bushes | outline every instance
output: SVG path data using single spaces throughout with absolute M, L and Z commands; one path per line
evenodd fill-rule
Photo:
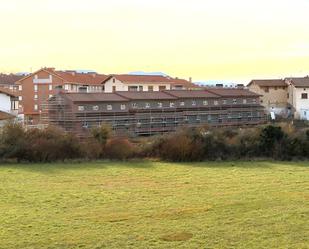
M 111 129 L 104 125 L 91 131 L 92 136 L 85 140 L 80 140 L 75 136 L 53 127 L 49 127 L 42 130 L 37 129 L 25 130 L 21 125 L 14 123 L 9 123 L 2 130 L 0 136 L 0 159 L 13 159 L 18 161 L 41 162 L 50 162 L 69 159 L 86 159 L 90 160 L 101 159 L 124 160 L 135 157 L 145 158 L 146 157 L 153 157 L 171 161 L 189 161 L 249 159 L 256 158 L 270 158 L 282 160 L 303 159 L 309 159 L 309 130 L 301 130 L 295 131 L 293 127 L 289 126 L 268 126 L 242 129 L 238 128 L 233 129 L 229 128 L 213 128 L 205 127 L 193 129 L 184 129 L 172 134 L 144 139 L 136 139 L 134 145 L 126 138 L 110 137 Z

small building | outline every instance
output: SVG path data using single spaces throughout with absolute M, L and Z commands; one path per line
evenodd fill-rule
M 295 119 L 308 120 L 309 120 L 309 96 L 308 98 L 309 92 L 309 77 L 307 76 L 308 77 L 296 78 L 286 78 L 285 80 L 288 85 L 288 100 L 289 108 L 294 116 Z
M 274 112 L 274 114 L 279 115 L 286 118 L 289 114 L 288 107 L 288 85 L 285 80 L 277 79 L 265 79 L 263 80 L 252 80 L 247 86 L 249 90 L 260 95 L 261 95 L 261 104 L 264 106 L 267 113 Z
M 0 87 L 0 110 L 1 112 L 9 114 L 14 115 L 16 116 L 18 113 L 18 106 L 19 106 L 17 94 L 9 89 L 8 88 Z
M 108 93 L 119 91 L 159 91 L 175 89 L 181 90 L 188 89 L 193 89 L 199 87 L 189 81 L 183 79 L 173 78 L 167 76 L 155 75 L 137 75 L 117 74 L 111 75 L 104 81 L 103 80 L 105 92 L 110 92 Z
M 72 132 L 82 136 L 88 135 L 91 128 L 99 126 L 104 123 L 109 124 L 112 128 L 115 134 L 127 135 L 131 136 L 161 134 L 174 131 L 181 127 L 196 127 L 201 125 L 222 126 L 243 126 L 260 124 L 265 122 L 264 108 L 259 103 L 259 95 L 251 92 L 245 89 L 212 89 L 210 90 L 170 90 L 147 92 L 126 91 L 111 93 L 71 93 L 61 92 L 50 99 L 44 113 L 46 123 L 58 126 L 69 132 Z

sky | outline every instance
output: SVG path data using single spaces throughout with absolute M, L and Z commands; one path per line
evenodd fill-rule
M 102 73 L 125 73 L 133 71 L 164 72 L 172 76 L 187 78 L 192 77 L 194 81 L 219 80 L 241 82 L 256 78 L 279 78 L 293 76 L 303 76 L 309 74 L 309 0 L 150 0 L 0 0 L 0 72 L 24 72 L 35 71 L 42 67 L 54 67 L 58 69 L 90 69 Z

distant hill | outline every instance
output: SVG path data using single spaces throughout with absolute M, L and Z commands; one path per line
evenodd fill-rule
M 134 71 L 129 73 L 131 75 L 155 75 L 164 76 L 168 76 L 168 75 L 162 72 L 150 72 L 138 71 Z

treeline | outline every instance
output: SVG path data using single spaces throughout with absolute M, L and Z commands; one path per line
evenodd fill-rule
M 275 126 L 271 125 L 253 128 L 246 128 L 242 129 L 238 128 L 216 128 L 204 127 L 192 129 L 185 129 L 168 135 L 138 139 L 133 142 L 126 138 L 112 137 L 110 127 L 106 125 L 93 129 L 89 138 L 85 139 L 79 139 L 75 135 L 63 132 L 63 131 L 54 127 L 49 127 L 45 129 L 31 129 L 27 130 L 19 124 L 15 123 L 9 123 L 1 129 L 0 138 L 0 158 L 2 161 L 7 160 L 15 160 L 19 162 L 52 162 L 76 159 L 89 160 L 105 159 L 120 160 L 126 160 L 132 158 L 157 158 L 169 161 L 192 161 L 215 160 L 228 160 L 268 158 L 279 160 L 290 160 L 295 159 L 302 160 L 309 159 L 309 129 L 296 130 L 294 127 L 288 125 L 282 126 Z

